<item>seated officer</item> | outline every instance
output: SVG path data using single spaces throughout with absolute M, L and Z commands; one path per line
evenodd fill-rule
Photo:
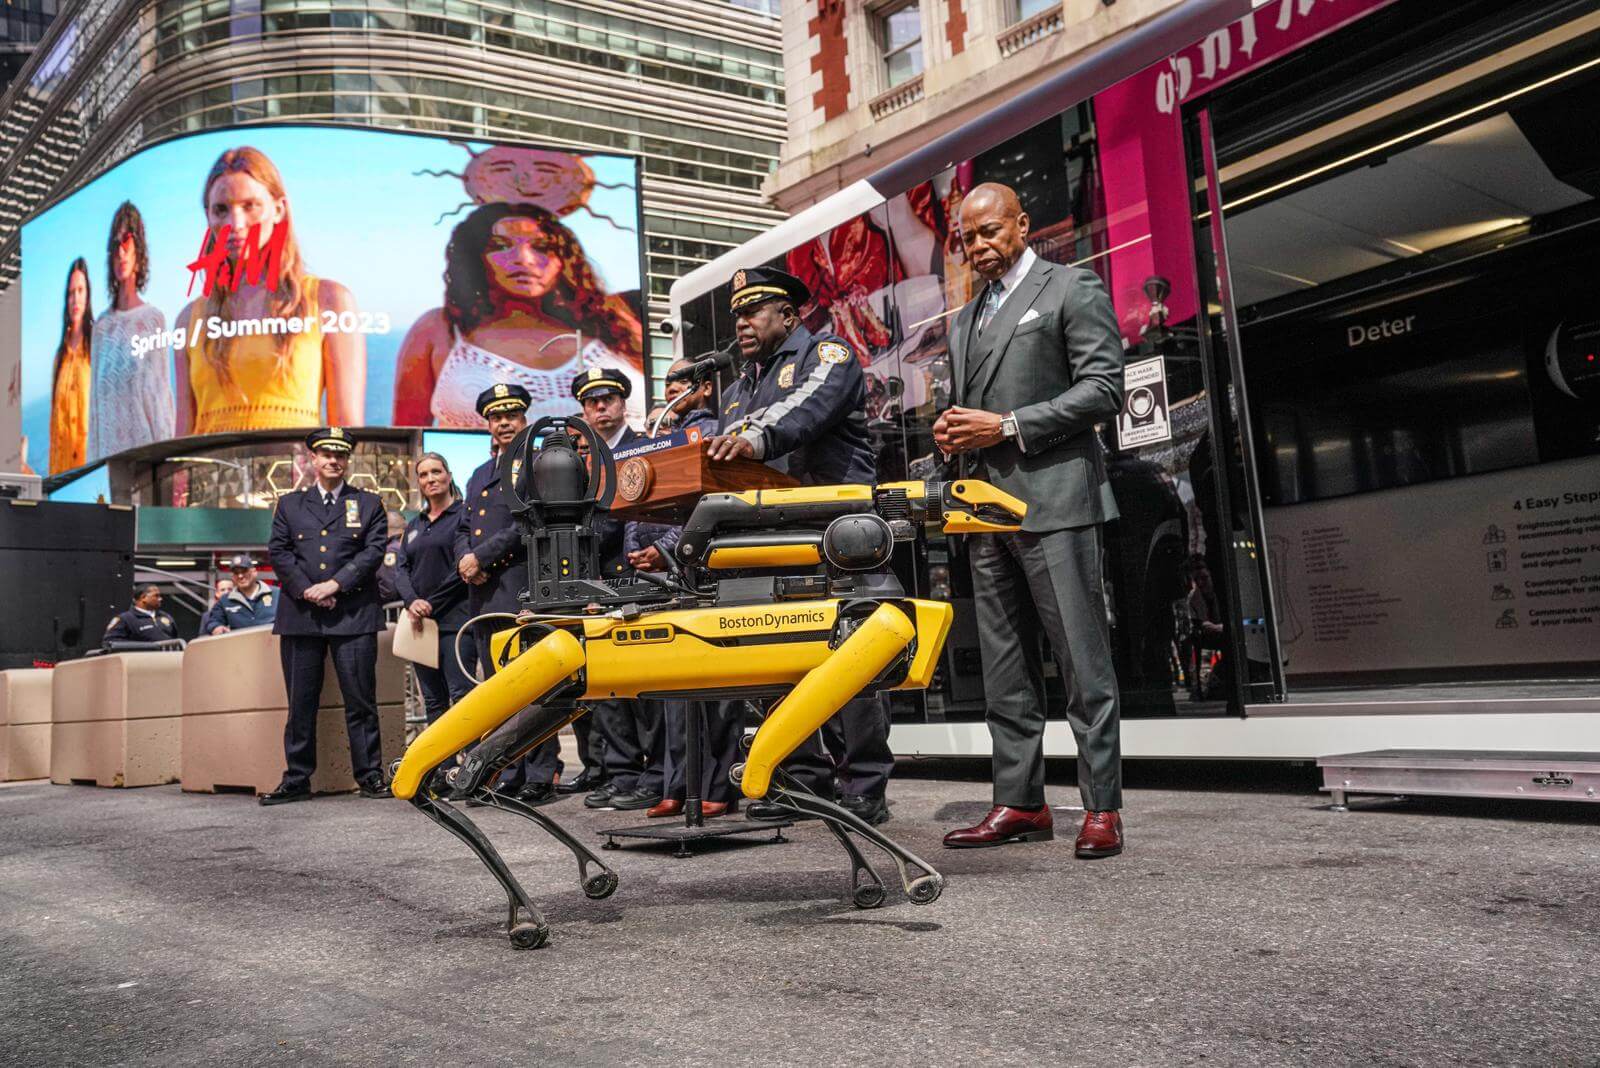
M 154 643 L 178 638 L 172 616 L 160 611 L 162 596 L 156 585 L 144 585 L 137 590 L 131 608 L 115 617 L 108 626 L 103 639 L 104 643 L 119 642 Z
M 263 806 L 310 800 L 310 780 L 316 766 L 317 712 L 324 679 L 324 660 L 331 655 L 344 702 L 353 773 L 363 798 L 390 797 L 382 772 L 379 722 L 376 704 L 377 633 L 386 627 L 374 577 L 383 557 L 387 529 L 384 505 L 377 494 L 352 487 L 345 478 L 355 439 L 347 430 L 336 427 L 317 430 L 305 439 L 316 469 L 316 481 L 306 489 L 281 495 L 274 513 L 268 545 L 269 558 L 282 587 L 272 631 L 281 636 L 280 653 L 289 705 L 285 737 L 286 772 L 279 787 L 259 799 Z
M 661 704 L 655 701 L 607 700 L 589 702 L 590 716 L 580 718 L 574 725 L 593 723 L 591 730 L 598 732 L 605 742 L 603 761 L 604 781 L 583 800 L 586 808 L 631 810 L 651 808 L 662 800 Z M 626 423 L 626 403 L 632 388 L 626 376 L 608 368 L 591 368 L 575 376 L 570 388 L 582 409 L 582 418 L 612 450 L 644 440 Z M 593 522 L 602 577 L 614 577 L 627 571 L 626 522 L 599 514 Z M 588 739 L 579 734 L 580 751 L 586 750 Z
M 812 334 L 801 321 L 799 311 L 811 298 L 803 281 L 779 269 L 757 267 L 734 272 L 730 305 L 742 362 L 738 378 L 722 396 L 721 434 L 711 440 L 707 455 L 714 461 L 742 458 L 758 459 L 808 485 L 875 483 L 876 461 L 867 429 L 865 381 L 860 360 L 847 342 L 831 333 Z M 889 818 L 884 792 L 894 759 L 888 745 L 889 720 L 881 701 L 874 695 L 851 700 L 823 729 L 843 734 L 837 748 L 845 755 L 837 774 L 845 793 L 839 802 L 868 823 L 881 823 Z M 795 751 L 785 766 L 806 789 L 828 799 L 835 795 L 832 766 L 815 736 Z M 749 807 L 750 818 L 775 818 L 790 814 L 779 806 L 759 802 Z
M 257 562 L 247 554 L 237 554 L 227 562 L 232 576 L 232 591 L 218 599 L 207 612 L 201 623 L 200 634 L 206 636 L 271 624 L 275 621 L 278 593 L 258 580 Z

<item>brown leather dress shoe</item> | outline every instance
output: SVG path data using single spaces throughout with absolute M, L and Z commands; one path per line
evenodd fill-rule
M 1110 857 L 1121 853 L 1124 847 L 1122 825 L 1119 811 L 1086 811 L 1084 822 L 1075 842 L 1075 856 L 1087 859 Z
M 683 814 L 684 802 L 679 799 L 667 798 L 646 810 L 646 818 L 664 818 L 677 816 Z
M 711 818 L 723 815 L 728 812 L 730 807 L 729 803 L 710 801 L 703 801 L 701 805 L 701 813 L 704 818 Z
M 944 836 L 943 843 L 946 848 L 979 848 L 996 846 L 1012 842 L 1048 841 L 1053 839 L 1053 820 L 1048 805 L 1034 809 L 1021 809 L 996 805 L 978 825 L 951 831 Z

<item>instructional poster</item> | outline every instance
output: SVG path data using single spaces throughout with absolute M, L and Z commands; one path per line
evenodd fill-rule
M 1508 666 L 1593 661 L 1600 652 L 1600 459 L 1587 458 L 1265 511 L 1286 672 L 1296 675 L 1475 666 Z
M 1124 371 L 1124 393 L 1123 408 L 1117 421 L 1119 447 L 1124 450 L 1170 440 L 1172 435 L 1168 403 L 1164 357 L 1157 357 L 1126 364 Z

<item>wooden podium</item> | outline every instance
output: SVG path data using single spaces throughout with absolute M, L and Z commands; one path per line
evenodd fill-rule
M 710 493 L 797 486 L 797 480 L 760 462 L 746 459 L 716 462 L 707 457 L 708 440 L 696 435 L 689 441 L 681 431 L 670 437 L 663 437 L 619 450 L 616 457 L 617 491 L 609 514 L 620 518 L 677 524 L 685 521 L 702 495 Z

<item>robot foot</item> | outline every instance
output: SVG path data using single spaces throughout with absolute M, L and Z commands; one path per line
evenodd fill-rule
M 501 856 L 476 824 L 445 801 L 435 798 L 427 790 L 421 790 L 411 800 L 413 805 L 431 819 L 468 846 L 491 872 L 507 894 L 508 904 L 507 934 L 513 946 L 519 949 L 539 948 L 548 940 L 549 928 L 544 918 L 509 870 Z
M 852 897 L 858 908 L 874 908 L 883 902 L 885 892 L 883 884 L 850 836 L 854 834 L 882 850 L 895 864 L 908 899 L 915 905 L 929 905 L 941 895 L 944 881 L 942 876 L 929 864 L 844 808 L 799 788 L 780 772 L 780 780 L 774 783 L 767 796 L 768 800 L 802 814 L 809 814 L 821 820 L 844 846 L 852 861 Z
M 580 886 L 587 897 L 597 900 L 609 897 L 618 886 L 618 875 L 598 858 L 595 853 L 549 816 L 523 801 L 488 789 L 481 789 L 476 797 L 487 806 L 518 815 L 533 822 L 570 850 L 578 861 Z M 591 867 L 597 869 L 591 874 Z

